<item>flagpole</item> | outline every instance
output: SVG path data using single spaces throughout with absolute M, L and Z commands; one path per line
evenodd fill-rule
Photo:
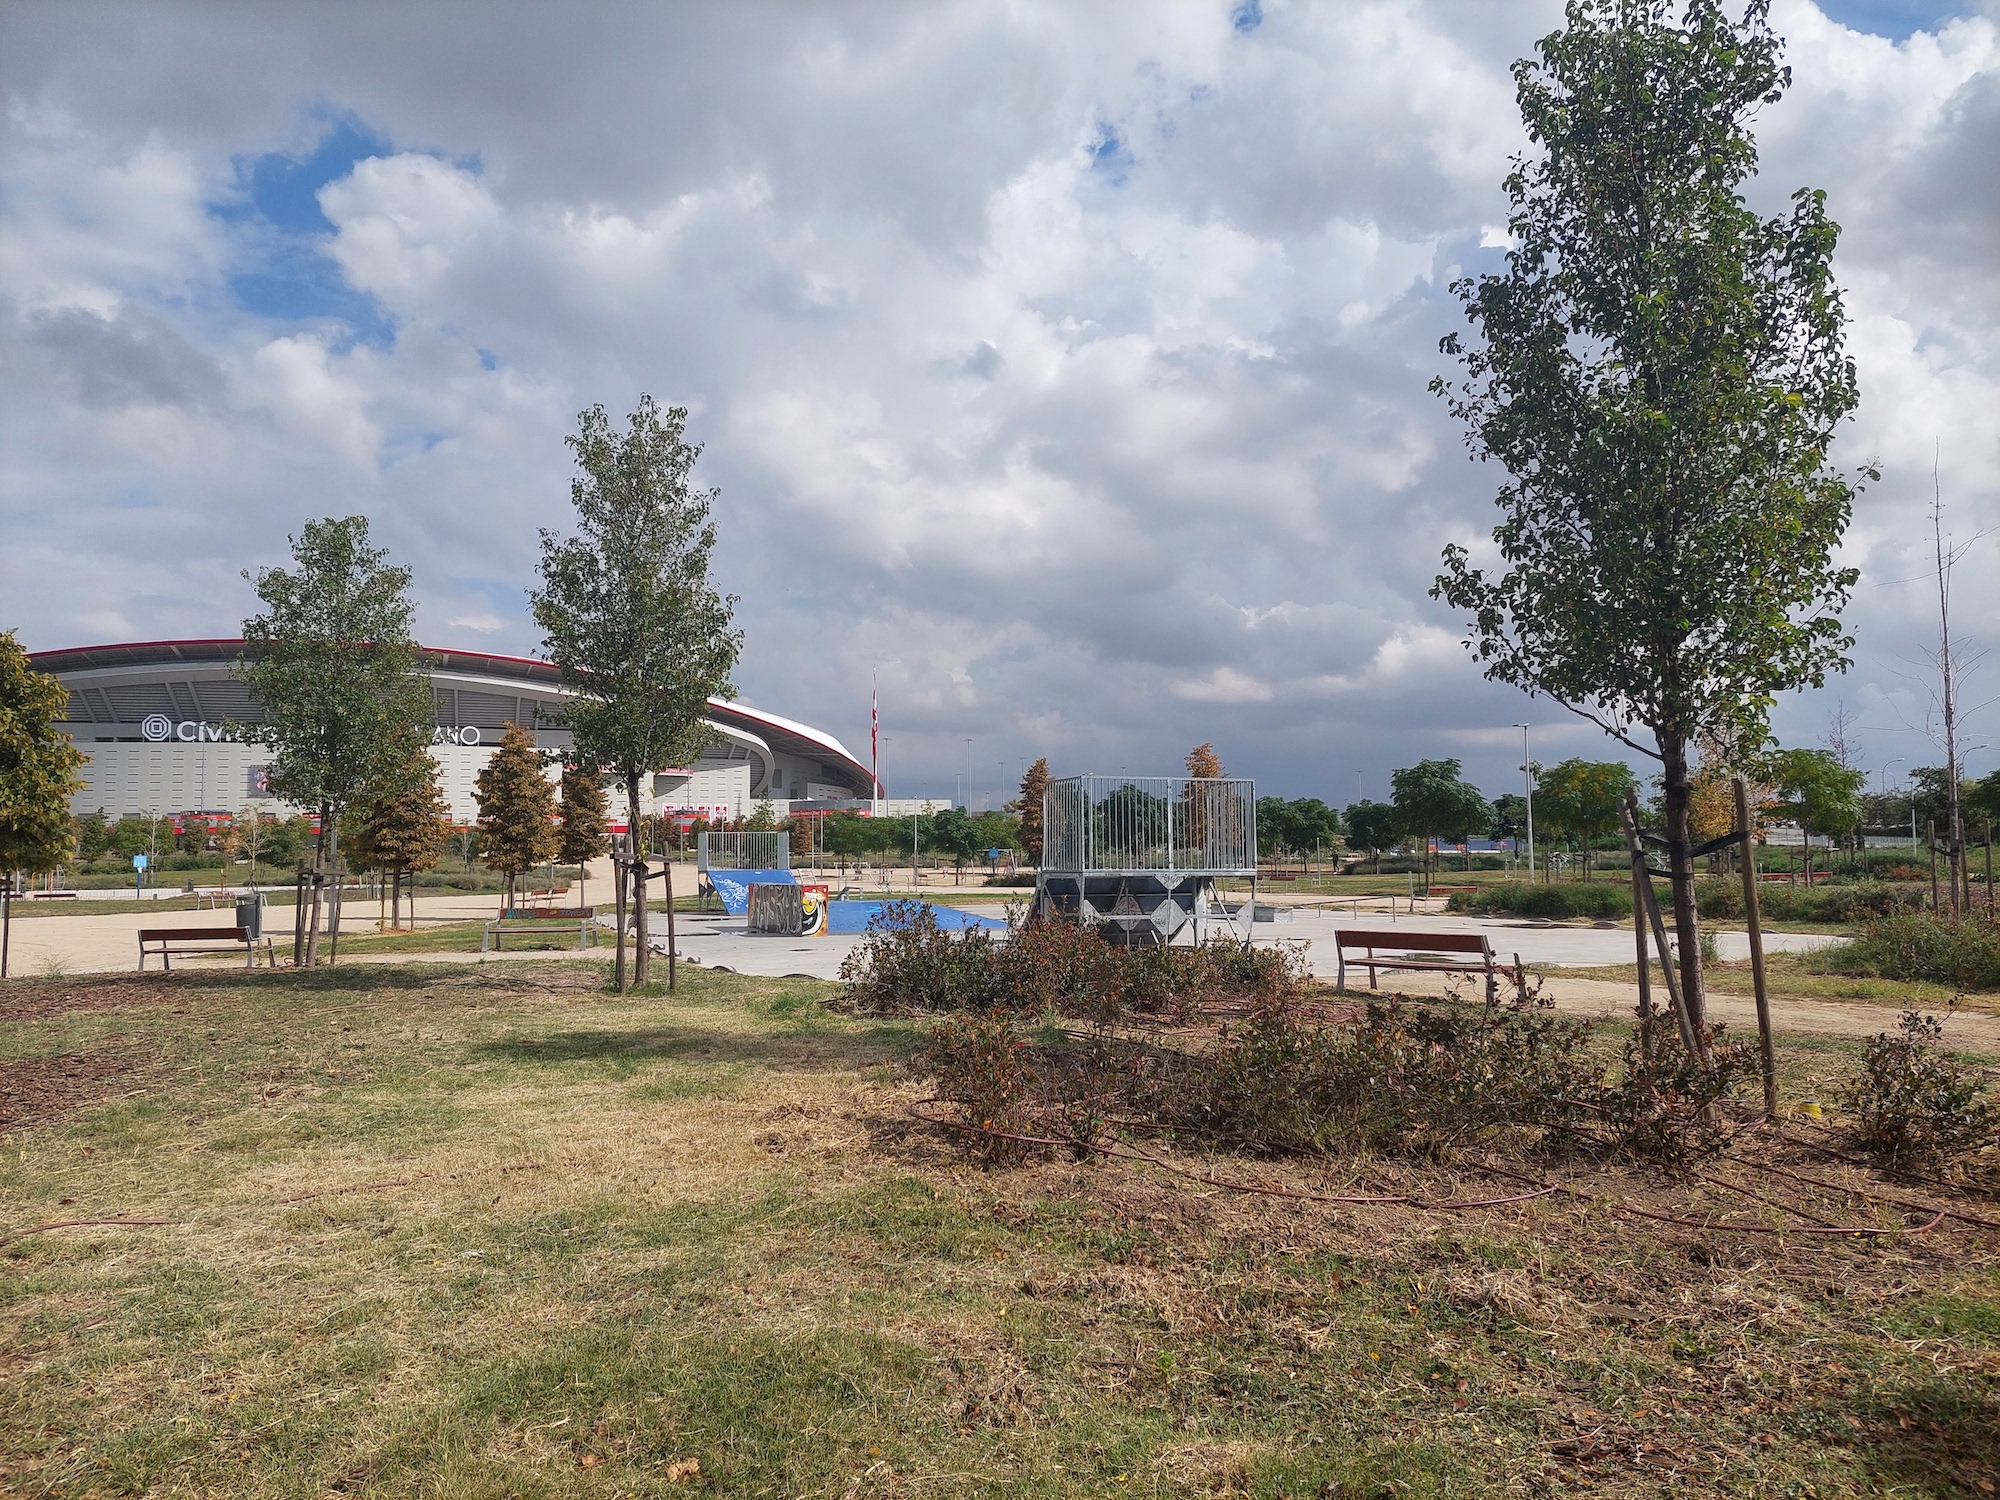
M 880 816 L 881 786 L 878 767 L 879 757 L 879 697 L 875 673 L 871 672 L 871 784 L 872 794 L 871 813 Z

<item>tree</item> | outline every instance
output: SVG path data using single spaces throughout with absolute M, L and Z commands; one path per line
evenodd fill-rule
M 438 765 L 417 736 L 406 736 L 399 759 L 384 769 L 356 801 L 351 827 L 351 845 L 363 866 L 383 871 L 392 876 L 391 926 L 400 926 L 400 901 L 403 881 L 410 873 L 434 868 L 445 855 L 453 829 L 449 807 L 437 782 Z
M 1397 808 L 1387 803 L 1365 800 L 1347 806 L 1344 813 L 1350 846 L 1355 849 L 1368 851 L 1375 856 L 1379 873 L 1380 853 L 1394 845 L 1401 836 Z
M 567 713 L 578 751 L 610 769 L 626 788 L 630 828 L 640 828 L 642 777 L 659 768 L 695 763 L 714 736 L 705 718 L 711 696 L 726 696 L 743 637 L 730 627 L 736 598 L 720 594 L 710 582 L 710 558 L 717 537 L 710 513 L 720 493 L 693 488 L 690 476 L 701 449 L 684 441 L 686 409 L 660 410 L 650 396 L 642 396 L 625 434 L 615 432 L 601 405 L 580 413 L 577 433 L 567 439 L 582 473 L 571 484 L 579 534 L 568 538 L 541 532 L 540 588 L 531 594 L 532 613 L 545 635 L 545 649 L 572 695 Z M 633 979 L 645 984 L 650 969 L 646 884 L 648 871 L 642 855 L 632 867 L 637 942 Z M 674 976 L 671 863 L 667 865 L 670 989 Z
M 506 877 L 503 911 L 514 906 L 517 877 L 552 858 L 561 840 L 555 821 L 555 798 L 530 732 L 511 721 L 505 725 L 501 745 L 476 777 L 476 793 L 485 864 Z
M 1507 792 L 1493 800 L 1493 817 L 1488 836 L 1495 840 L 1522 840 L 1525 834 L 1527 804 L 1523 794 Z
M 601 770 L 592 762 L 572 755 L 564 761 L 560 784 L 560 837 L 557 857 L 564 863 L 579 866 L 579 902 L 587 905 L 587 862 L 602 856 L 610 849 L 607 828 L 607 800 Z
M 924 846 L 952 857 L 955 867 L 955 883 L 962 883 L 964 865 L 970 859 L 975 858 L 983 847 L 977 823 L 966 811 L 955 807 L 946 807 L 931 815 L 925 833 Z
M 231 857 L 247 862 L 250 866 L 249 881 L 254 888 L 257 884 L 259 860 L 268 860 L 271 854 L 271 832 L 279 820 L 270 814 L 246 806 L 232 820 L 227 848 Z
M 0 633 L 0 880 L 6 880 L 8 894 L 0 897 L 0 922 L 10 929 L 12 881 L 15 871 L 37 874 L 53 871 L 77 847 L 69 800 L 83 785 L 74 772 L 87 759 L 55 725 L 67 718 L 68 693 L 58 678 L 34 670 L 12 631 Z M 9 933 L 0 927 L 0 960 L 4 960 Z
M 313 848 L 316 877 L 337 864 L 339 821 L 350 803 L 397 760 L 411 735 L 428 731 L 434 713 L 424 658 L 411 635 L 410 571 L 388 564 L 385 553 L 371 545 L 364 516 L 310 522 L 290 543 L 296 569 L 271 568 L 244 574 L 267 609 L 243 622 L 245 649 L 234 671 L 260 704 L 261 719 L 253 736 L 272 750 L 267 783 L 273 795 L 318 813 L 321 830 Z M 320 897 L 315 878 L 303 963 L 316 963 Z M 337 885 L 332 898 L 332 953 L 337 957 L 339 898 Z
M 1855 485 L 1827 465 L 1832 436 L 1858 402 L 1855 369 L 1843 350 L 1844 309 L 1829 266 L 1837 234 L 1818 191 L 1796 192 L 1788 215 L 1760 220 L 1738 191 L 1758 160 L 1749 120 L 1790 84 L 1763 0 L 1750 0 L 1739 24 L 1714 0 L 1569 0 L 1566 23 L 1514 69 L 1519 107 L 1538 156 L 1517 159 L 1507 181 L 1511 246 L 1504 271 L 1455 284 L 1481 344 L 1441 343 L 1464 363 L 1463 384 L 1432 383 L 1466 427 L 1469 450 L 1508 469 L 1494 541 L 1505 571 L 1491 577 L 1461 546 L 1449 546 L 1432 594 L 1470 615 L 1470 646 L 1490 678 L 1548 695 L 1660 764 L 1683 993 L 1694 1025 L 1705 1024 L 1690 825 L 1690 749 L 1705 733 L 1735 746 L 1759 743 L 1776 693 L 1823 683 L 1850 645 L 1837 620 L 1858 575 L 1833 559 L 1851 512 Z
M 1195 778 L 1218 779 L 1226 775 L 1223 765 L 1212 744 L 1206 741 L 1188 752 L 1184 762 L 1187 775 Z
M 1864 772 L 1843 766 L 1833 751 L 1821 749 L 1780 750 L 1770 759 L 1770 777 L 1777 791 L 1795 814 L 1807 839 L 1805 861 L 1808 872 L 1811 868 L 1810 837 L 1821 834 L 1842 841 L 1860 826 L 1862 815 L 1860 794 L 1867 778 Z
M 1622 762 L 1596 762 L 1572 757 L 1540 773 L 1535 783 L 1536 807 L 1543 825 L 1554 835 L 1566 838 L 1583 855 L 1585 880 L 1589 879 L 1591 846 L 1619 832 L 1619 809 L 1636 784 L 1630 768 Z
M 1400 829 L 1421 838 L 1427 880 L 1435 863 L 1430 842 L 1440 837 L 1465 839 L 1472 828 L 1488 826 L 1493 808 L 1478 790 L 1460 778 L 1461 762 L 1455 759 L 1423 760 L 1413 767 L 1397 769 L 1391 772 L 1392 803 Z
M 1257 799 L 1257 831 L 1261 855 L 1283 851 L 1305 859 L 1317 848 L 1333 842 L 1340 830 L 1339 814 L 1318 798 L 1284 799 L 1275 796 Z
M 112 844 L 110 827 L 107 823 L 105 810 L 101 807 L 93 813 L 74 818 L 76 832 L 75 837 L 77 856 L 79 860 L 86 863 L 110 852 Z
M 1020 823 L 1018 836 L 1021 848 L 1033 865 L 1039 868 L 1043 859 L 1044 843 L 1044 801 L 1049 778 L 1049 765 L 1046 757 L 1040 757 L 1027 769 L 1020 786 Z
M 1962 801 L 1962 809 L 1965 814 L 1980 818 L 1988 823 L 2000 821 L 2000 770 L 1996 770 L 1978 782 L 1970 784 L 1965 790 Z

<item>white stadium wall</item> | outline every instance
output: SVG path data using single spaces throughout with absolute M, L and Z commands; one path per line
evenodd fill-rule
M 296 810 L 259 793 L 258 774 L 272 759 L 268 747 L 233 737 L 232 724 L 255 723 L 257 706 L 231 672 L 244 644 L 231 639 L 82 647 L 30 654 L 32 665 L 61 679 L 71 696 L 68 720 L 59 726 L 90 759 L 79 771 L 85 786 L 71 801 L 77 814 L 103 811 L 110 817 L 202 811 L 235 813 L 254 805 L 279 814 Z M 742 818 L 761 800 L 780 806 L 797 799 L 867 799 L 873 787 L 867 769 L 831 735 L 801 723 L 725 700 L 711 700 L 708 722 L 716 741 L 697 766 L 655 774 L 641 801 L 648 814 L 672 808 Z M 457 821 L 477 818 L 474 785 L 509 722 L 534 725 L 538 749 L 567 751 L 572 737 L 560 727 L 567 697 L 555 669 L 543 661 L 427 647 L 432 660 L 431 681 L 437 725 L 431 753 L 440 766 L 439 785 Z M 612 819 L 623 822 L 622 801 Z

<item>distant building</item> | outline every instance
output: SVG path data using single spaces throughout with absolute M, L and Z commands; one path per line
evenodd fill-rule
M 260 706 L 230 672 L 245 643 L 227 639 L 90 646 L 31 653 L 34 668 L 56 676 L 69 691 L 68 720 L 59 726 L 90 759 L 79 771 L 86 784 L 71 803 L 78 814 L 102 809 L 110 816 L 237 810 L 255 805 L 291 812 L 271 798 L 263 780 L 270 758 L 267 747 L 233 734 L 230 724 L 256 724 Z M 846 802 L 871 796 L 870 772 L 834 737 L 804 724 L 725 700 L 711 699 L 707 722 L 716 734 L 712 747 L 696 765 L 653 774 L 642 800 L 648 814 L 674 810 L 715 820 L 744 817 L 759 800 L 784 806 L 794 799 Z M 473 785 L 510 721 L 535 729 L 539 747 L 563 751 L 573 744 L 563 720 L 566 695 L 555 667 L 540 660 L 428 647 L 436 718 L 431 753 L 441 767 L 440 784 L 457 820 L 474 820 Z M 619 796 L 611 807 L 616 826 L 623 827 L 624 800 Z

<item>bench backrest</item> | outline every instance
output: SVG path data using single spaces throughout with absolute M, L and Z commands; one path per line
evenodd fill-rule
M 495 920 L 502 921 L 546 922 L 553 921 L 581 921 L 595 918 L 595 906 L 560 908 L 545 907 L 527 908 L 509 908 Z
M 1417 931 L 1376 931 L 1336 928 L 1336 946 L 1343 949 L 1363 948 L 1394 951 L 1456 952 L 1486 955 L 1492 952 L 1485 934 L 1448 933 L 1428 933 Z
M 247 930 L 239 926 L 229 927 L 210 927 L 143 929 L 138 931 L 139 942 L 219 940 L 242 942 L 250 941 Z

